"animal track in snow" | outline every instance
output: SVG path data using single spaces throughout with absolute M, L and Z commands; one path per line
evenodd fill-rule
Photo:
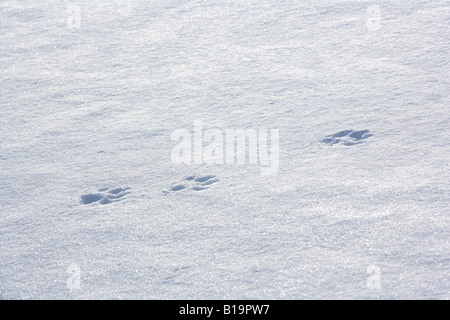
M 119 201 L 123 197 L 130 193 L 130 187 L 124 188 L 112 188 L 106 187 L 98 189 L 99 193 L 91 193 L 85 194 L 81 196 L 81 204 L 86 205 L 92 204 L 94 203 L 98 203 L 102 205 L 108 204 Z
M 347 146 L 363 143 L 366 139 L 373 135 L 367 130 L 353 131 L 355 130 L 343 130 L 331 135 L 327 135 L 321 142 L 329 145 L 340 144 Z
M 164 194 L 177 191 L 186 190 L 201 191 L 210 188 L 211 185 L 219 181 L 220 180 L 213 175 L 207 175 L 205 176 L 198 176 L 200 177 L 193 176 L 189 176 L 183 179 L 182 182 L 173 184 L 173 185 L 168 191 L 164 191 Z

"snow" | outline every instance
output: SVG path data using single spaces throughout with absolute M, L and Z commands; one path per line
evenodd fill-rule
M 450 179 L 449 93 L 450 7 L 448 1 L 267 0 L 65 1 L 0 1 L 0 299 L 450 299 L 449 183 Z M 175 164 L 170 157 L 176 143 L 170 137 L 176 129 L 193 130 L 195 121 L 202 121 L 203 129 L 279 130 L 280 161 L 278 174 L 262 177 L 259 164 Z

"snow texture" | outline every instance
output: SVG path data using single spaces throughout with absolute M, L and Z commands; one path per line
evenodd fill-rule
M 450 9 L 449 1 L 361 0 L 269 0 L 61 1 L 13 0 L 0 3 L 0 299 L 450 299 L 449 182 L 450 101 L 449 97 Z M 179 128 L 192 131 L 195 120 L 201 120 L 205 129 L 280 129 L 280 164 L 278 175 L 261 176 L 259 165 L 173 164 L 171 133 Z

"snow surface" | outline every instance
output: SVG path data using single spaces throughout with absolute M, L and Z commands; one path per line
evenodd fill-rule
M 2 0 L 0 10 L 0 299 L 450 299 L 449 183 L 450 179 L 449 93 L 450 5 L 448 1 L 267 0 L 67 1 Z M 259 165 L 180 165 L 171 162 L 172 132 L 181 128 L 192 131 L 195 120 L 201 120 L 205 129 L 280 129 L 280 166 L 278 175 L 261 177 Z

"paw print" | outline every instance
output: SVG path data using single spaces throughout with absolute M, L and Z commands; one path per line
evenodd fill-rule
M 373 135 L 367 130 L 354 131 L 352 130 L 343 130 L 331 135 L 327 135 L 324 139 L 321 140 L 322 143 L 330 145 L 338 144 L 342 144 L 346 146 L 350 146 L 363 143 L 367 139 Z
M 187 190 L 200 191 L 208 189 L 210 186 L 219 181 L 217 177 L 213 175 L 207 175 L 205 176 L 189 176 L 183 179 L 181 183 L 175 183 L 168 191 L 164 191 L 164 194 L 168 194 L 170 192 L 175 192 L 183 190 Z
M 91 193 L 85 194 L 81 196 L 81 204 L 86 205 L 97 203 L 103 205 L 118 201 L 125 196 L 130 193 L 130 187 L 124 188 L 112 188 L 106 187 L 108 188 L 102 188 L 98 189 L 99 193 Z

